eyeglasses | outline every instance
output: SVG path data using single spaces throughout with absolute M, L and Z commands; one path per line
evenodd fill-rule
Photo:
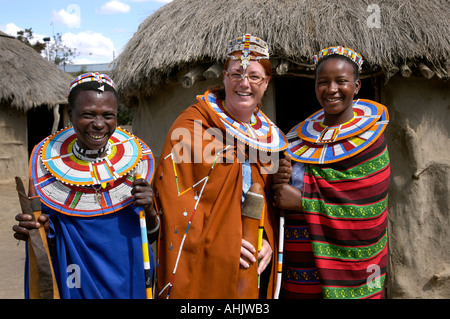
M 264 77 L 260 75 L 254 74 L 251 75 L 238 73 L 233 73 L 225 72 L 228 77 L 229 77 L 231 81 L 235 82 L 239 82 L 244 80 L 246 77 L 250 83 L 254 84 L 258 84 L 265 80 L 268 77 Z

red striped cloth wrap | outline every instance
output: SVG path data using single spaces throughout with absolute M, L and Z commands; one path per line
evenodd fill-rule
M 383 133 L 372 145 L 357 155 L 336 163 L 320 165 L 307 164 L 305 172 L 302 203 L 305 216 L 309 226 L 310 237 L 321 284 L 324 298 L 382 298 L 386 275 L 387 257 L 387 221 L 388 193 L 390 170 L 390 161 Z

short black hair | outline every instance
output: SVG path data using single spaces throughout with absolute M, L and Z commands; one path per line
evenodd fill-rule
M 109 91 L 113 92 L 115 96 L 117 101 L 118 101 L 118 94 L 116 90 L 112 87 L 109 85 L 104 83 L 100 83 L 96 81 L 92 81 L 90 82 L 80 83 L 71 90 L 68 97 L 68 105 L 69 109 L 73 109 L 75 105 L 75 101 L 78 94 L 82 91 L 90 90 L 98 92 L 100 87 L 103 85 L 104 87 L 104 91 Z
M 315 71 L 315 75 L 317 78 L 317 71 L 319 67 L 322 62 L 333 58 L 343 60 L 348 62 L 352 64 L 354 71 L 354 75 L 355 81 L 358 80 L 359 80 L 360 76 L 359 68 L 357 64 L 349 58 L 345 56 L 338 54 L 332 54 L 324 57 L 320 60 L 319 61 L 316 67 Z

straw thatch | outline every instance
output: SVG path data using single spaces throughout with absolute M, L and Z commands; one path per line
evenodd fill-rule
M 31 108 L 43 105 L 50 107 L 67 103 L 66 97 L 70 80 L 65 73 L 54 64 L 50 63 L 31 48 L 19 40 L 0 32 L 0 102 L 5 103 L 19 110 L 27 111 Z
M 304 72 L 311 71 L 312 56 L 324 47 L 340 44 L 351 47 L 362 53 L 365 59 L 364 72 L 383 72 L 388 78 L 400 70 L 405 77 L 417 69 L 426 77 L 448 78 L 450 43 L 450 2 L 446 0 L 297 0 L 174 0 L 157 11 L 144 21 L 116 61 L 112 75 L 125 98 L 141 92 L 149 94 L 160 84 L 174 79 L 178 71 L 206 62 L 224 61 L 227 41 L 241 34 L 250 33 L 259 36 L 268 42 L 271 55 L 289 62 L 289 68 L 294 70 L 303 68 Z M 376 21 L 378 8 L 380 19 Z

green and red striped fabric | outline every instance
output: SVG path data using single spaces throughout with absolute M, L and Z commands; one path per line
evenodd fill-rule
M 309 229 L 309 233 L 316 266 L 318 270 L 322 292 L 324 298 L 382 298 L 387 264 L 387 219 L 388 193 L 390 170 L 390 161 L 384 135 L 382 135 L 371 146 L 357 155 L 338 163 L 321 165 L 306 165 L 303 188 L 303 210 Z

